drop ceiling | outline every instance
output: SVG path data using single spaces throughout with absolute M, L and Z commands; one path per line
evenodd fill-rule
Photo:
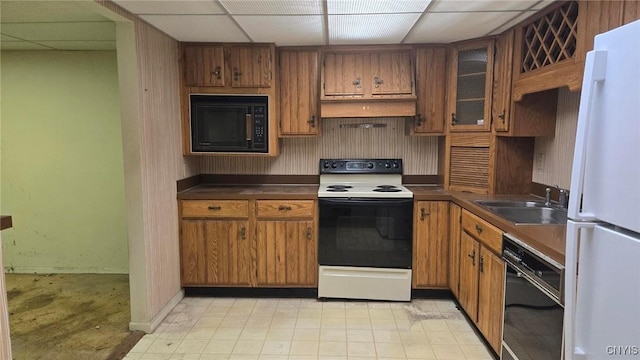
M 501 33 L 549 4 L 554 0 L 494 0 L 472 1 L 450 0 L 160 0 L 114 0 L 117 4 L 179 41 L 200 42 L 272 42 L 279 46 L 312 45 L 446 43 Z M 91 1 L 4 1 L 0 1 L 0 42 L 3 50 L 56 50 L 94 50 L 115 49 L 115 23 L 91 10 L 95 4 Z

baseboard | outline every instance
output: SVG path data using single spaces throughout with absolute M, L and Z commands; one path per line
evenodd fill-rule
M 157 315 L 152 318 L 150 322 L 137 322 L 131 321 L 128 328 L 132 331 L 142 331 L 146 333 L 152 333 L 161 323 L 164 319 L 171 311 L 184 297 L 184 290 L 181 289 L 160 311 Z
M 4 266 L 4 273 L 27 274 L 51 274 L 64 273 L 71 274 L 75 273 L 80 274 L 129 274 L 129 268 L 114 268 L 92 267 L 42 267 L 20 266 Z

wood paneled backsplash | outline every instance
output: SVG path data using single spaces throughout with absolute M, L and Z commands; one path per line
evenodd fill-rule
M 559 89 L 555 135 L 553 138 L 536 138 L 532 181 L 548 185 L 557 185 L 566 189 L 570 187 L 572 163 L 575 143 L 580 95 L 580 91 L 570 92 L 567 87 Z M 541 154 L 544 159 L 542 169 L 539 169 L 539 163 L 538 158 Z
M 320 120 L 322 129 L 320 137 L 290 138 L 281 139 L 281 155 L 277 157 L 213 156 L 201 158 L 201 172 L 211 174 L 259 174 L 282 175 L 314 175 L 319 173 L 318 165 L 321 158 L 402 158 L 404 162 L 404 175 L 436 175 L 438 163 L 438 137 L 418 137 L 405 135 L 405 118 L 369 118 L 347 119 L 324 118 Z M 385 124 L 387 127 L 356 128 L 340 127 L 341 124 Z

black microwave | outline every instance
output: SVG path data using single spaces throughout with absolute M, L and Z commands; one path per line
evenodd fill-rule
M 190 94 L 191 149 L 193 153 L 202 152 L 229 152 L 252 153 L 268 153 L 268 140 L 269 136 L 268 121 L 268 96 L 253 95 L 249 96 L 241 95 L 220 95 Z

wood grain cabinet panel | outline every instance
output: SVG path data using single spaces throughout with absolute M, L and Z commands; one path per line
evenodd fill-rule
M 430 47 L 416 49 L 416 93 L 417 99 L 415 120 L 411 129 L 411 134 L 416 135 L 444 135 L 446 80 L 446 49 L 443 47 Z
M 399 51 L 395 52 L 385 52 L 373 53 L 370 55 L 371 67 L 371 73 L 369 81 L 371 81 L 372 95 L 386 95 L 413 94 L 413 88 L 412 55 L 410 51 Z
M 248 217 L 248 200 L 186 200 L 182 202 L 182 216 L 186 218 L 194 217 L 195 218 L 218 218 L 241 217 L 245 218 Z
M 272 51 L 270 46 L 230 46 L 231 72 L 232 79 L 231 82 L 232 87 L 254 88 L 271 87 L 273 66 L 273 60 L 271 55 Z
M 448 279 L 449 243 L 449 203 L 445 201 L 417 201 L 414 207 L 414 231 L 413 254 L 412 279 L 414 288 L 447 288 L 449 285 Z
M 279 50 L 279 89 L 280 95 L 279 100 L 280 136 L 286 136 L 319 135 L 319 121 L 320 117 L 319 108 L 319 55 L 317 50 Z
M 326 53 L 324 56 L 324 73 L 323 96 L 360 96 L 364 95 L 365 68 L 364 70 L 365 53 Z
M 512 76 L 513 49 L 514 43 L 514 31 L 510 30 L 501 35 L 496 39 L 495 52 L 492 111 L 492 121 L 493 129 L 497 132 L 505 132 L 509 131 L 509 125 L 511 120 L 510 111 Z
M 475 215 L 465 210 L 462 213 L 462 218 L 461 222 L 463 230 L 474 236 L 477 239 L 485 246 L 497 253 L 502 253 L 502 231 Z
M 181 254 L 182 280 L 182 286 L 250 286 L 251 247 L 248 237 L 248 221 L 244 220 L 182 220 Z
M 288 200 L 284 201 L 274 200 L 258 200 L 256 203 L 257 218 L 262 218 L 301 218 L 299 217 L 313 218 L 315 211 L 315 200 Z
M 184 50 L 184 67 L 185 85 L 190 86 L 225 87 L 225 69 L 224 48 L 221 44 L 215 46 L 187 46 Z
M 307 221 L 286 221 L 257 221 L 257 259 L 256 264 L 257 280 L 257 286 L 298 286 L 313 287 L 317 286 L 317 247 L 315 222 L 311 220 Z
M 479 271 L 478 302 L 478 327 L 494 350 L 499 353 L 501 346 L 504 303 L 505 274 L 506 270 L 504 261 L 483 246 L 480 248 Z
M 461 305 L 471 320 L 477 323 L 478 291 L 478 273 L 479 243 L 475 239 L 465 232 L 462 231 L 460 241 L 460 268 L 459 277 L 460 275 L 459 295 L 458 299 Z
M 452 202 L 449 207 L 449 265 L 449 285 L 453 294 L 457 298 L 459 298 L 460 264 L 460 247 L 461 225 L 461 216 L 462 208 L 458 205 Z

